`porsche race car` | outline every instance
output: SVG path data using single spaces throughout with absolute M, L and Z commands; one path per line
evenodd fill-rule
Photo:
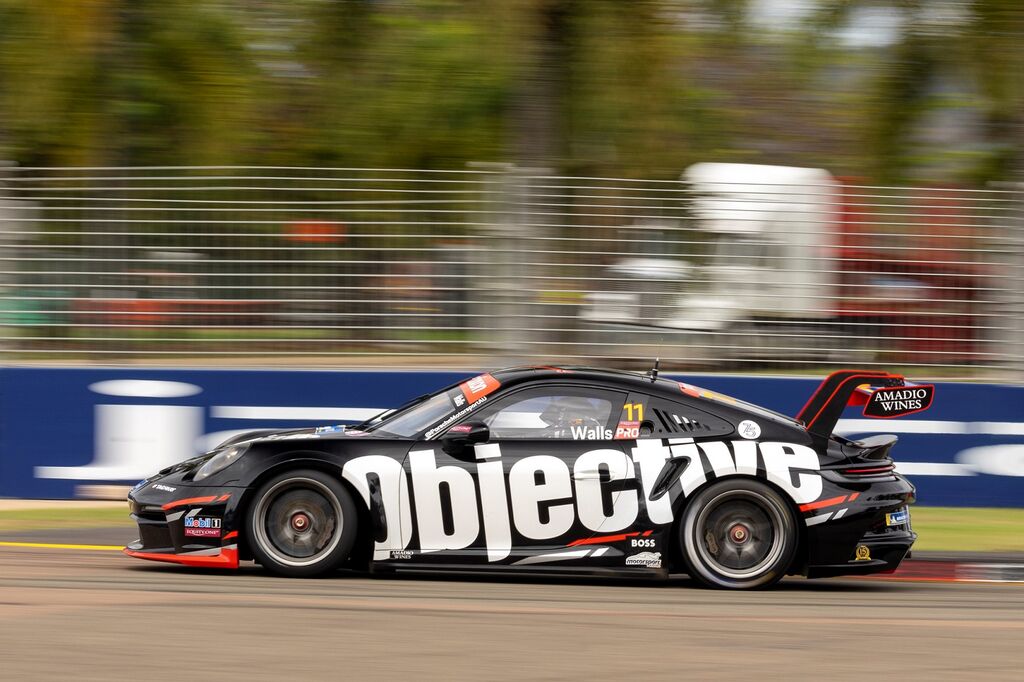
M 790 573 L 817 577 L 894 571 L 915 542 L 908 507 L 915 499 L 915 487 L 896 471 L 890 453 L 896 436 L 875 436 L 854 442 L 831 432 L 847 405 L 864 405 L 865 416 L 894 417 L 928 408 L 935 387 L 908 384 L 902 377 L 883 372 L 844 370 L 826 378 L 795 419 L 697 386 L 645 374 L 574 367 L 530 367 L 483 374 L 422 397 L 356 425 L 252 432 L 234 437 L 212 451 L 163 470 L 135 486 L 128 499 L 140 538 L 124 550 L 133 557 L 195 566 L 237 568 L 240 561 L 255 560 L 271 573 L 294 577 L 321 576 L 342 567 L 371 572 L 452 570 L 617 575 L 658 578 L 684 572 L 705 585 L 722 588 L 768 587 Z

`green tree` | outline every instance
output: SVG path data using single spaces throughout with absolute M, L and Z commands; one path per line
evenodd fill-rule
M 825 0 L 810 25 L 810 37 L 817 48 L 815 64 L 819 72 L 835 66 L 836 60 L 850 59 L 853 49 L 837 50 L 831 44 L 834 31 L 848 22 L 858 9 L 885 7 L 899 19 L 895 43 L 862 57 L 860 64 L 866 76 L 857 92 L 845 98 L 848 105 L 856 110 L 864 150 L 860 157 L 868 174 L 883 181 L 902 181 L 914 176 L 921 168 L 932 168 L 945 157 L 968 155 L 971 161 L 958 179 L 978 181 L 1007 178 L 1015 165 L 1020 165 L 1024 119 L 1024 11 L 1017 0 L 972 0 L 879 2 L 870 0 Z M 922 139 L 922 128 L 927 126 L 927 118 L 942 110 L 979 114 L 983 124 L 973 149 L 952 149 L 957 141 L 946 138 Z
M 0 6 L 0 22 L 5 28 L 0 37 L 0 107 L 6 143 L 14 157 L 25 164 L 116 165 L 162 163 L 199 164 L 226 163 L 238 157 L 251 142 L 252 80 L 255 74 L 252 61 L 225 6 L 196 0 L 163 0 L 158 3 L 139 3 L 128 0 L 55 0 L 43 3 L 26 0 L 4 0 Z
M 506 53 L 493 27 L 500 26 L 504 8 L 499 4 L 424 0 L 395 6 L 363 0 L 348 1 L 308 3 L 310 34 L 298 45 L 298 57 L 308 70 L 309 77 L 282 84 L 298 103 L 287 112 L 287 123 L 294 135 L 283 154 L 291 154 L 315 164 L 381 167 L 446 168 L 461 167 L 470 160 L 488 160 L 501 157 L 502 117 L 510 77 L 504 61 Z

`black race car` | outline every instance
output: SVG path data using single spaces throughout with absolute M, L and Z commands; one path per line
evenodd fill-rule
M 866 416 L 892 417 L 928 408 L 935 388 L 907 384 L 901 377 L 883 372 L 841 371 L 827 377 L 796 419 L 710 391 L 647 374 L 568 367 L 532 367 L 486 373 L 381 414 L 361 424 L 244 434 L 139 483 L 128 496 L 132 515 L 139 525 L 140 539 L 124 550 L 133 557 L 198 566 L 234 568 L 251 558 L 276 575 L 313 577 L 343 567 L 379 572 L 406 569 L 611 574 L 664 578 L 678 571 L 716 588 L 766 587 L 789 573 L 814 577 L 895 570 L 914 542 L 908 509 L 916 489 L 896 471 L 889 455 L 895 436 L 877 436 L 854 442 L 830 433 L 847 404 L 864 404 Z

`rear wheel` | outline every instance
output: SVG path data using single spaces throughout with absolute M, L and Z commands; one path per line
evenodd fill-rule
M 282 474 L 266 482 L 257 492 L 247 516 L 247 533 L 254 558 L 269 571 L 286 577 L 310 577 L 319 576 L 338 568 L 348 557 L 352 549 L 357 531 L 357 511 L 351 496 L 340 482 L 328 475 L 316 470 L 300 470 Z
M 789 506 L 779 493 L 761 482 L 750 480 L 725 480 L 712 485 L 697 494 L 687 505 L 680 527 L 680 548 L 693 577 L 706 585 L 721 588 L 744 589 L 770 586 L 784 577 L 794 558 L 798 540 L 795 522 Z

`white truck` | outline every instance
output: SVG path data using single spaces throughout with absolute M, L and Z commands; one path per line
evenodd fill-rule
M 921 353 L 968 354 L 973 340 L 961 332 L 935 333 L 936 321 L 953 321 L 958 328 L 971 328 L 970 300 L 975 273 L 968 268 L 934 263 L 905 245 L 918 243 L 904 234 L 884 235 L 887 219 L 897 225 L 900 219 L 872 218 L 830 173 L 822 169 L 744 164 L 698 163 L 682 173 L 690 199 L 676 227 L 665 226 L 666 231 L 693 236 L 692 247 L 668 257 L 624 260 L 611 264 L 583 299 L 579 314 L 580 337 L 591 354 L 622 357 L 655 356 L 684 359 L 692 366 L 714 366 L 721 362 L 779 361 L 796 364 L 811 361 L 871 362 L 883 347 Z M 648 225 L 622 227 L 623 244 L 639 229 L 650 230 Z M 904 238 L 900 248 L 891 248 L 887 239 Z

